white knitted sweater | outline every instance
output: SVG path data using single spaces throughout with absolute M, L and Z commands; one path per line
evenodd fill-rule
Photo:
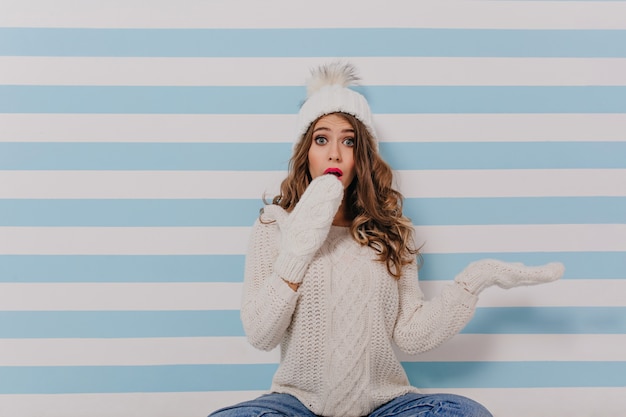
M 345 417 L 366 415 L 383 404 L 407 392 L 415 392 L 393 350 L 394 342 L 402 351 L 412 354 L 426 351 L 439 345 L 460 331 L 472 317 L 477 299 L 455 283 L 448 285 L 437 298 L 426 302 L 418 285 L 416 264 L 408 265 L 399 281 L 388 274 L 385 264 L 376 260 L 376 253 L 370 248 L 359 245 L 350 235 L 349 228 L 332 226 L 326 241 L 314 257 L 297 292 L 293 291 L 273 270 L 273 261 L 277 258 L 281 232 L 277 223 L 263 224 L 257 220 L 253 228 L 246 263 L 243 302 L 241 315 L 245 331 L 251 345 L 266 351 L 281 345 L 281 360 L 270 391 L 294 395 L 316 415 Z

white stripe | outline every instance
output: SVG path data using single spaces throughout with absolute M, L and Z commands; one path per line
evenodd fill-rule
M 296 115 L 220 115 L 168 114 L 160 115 L 136 114 L 0 114 L 0 125 L 3 133 L 0 137 L 0 142 L 192 142 L 206 143 L 215 142 L 240 143 L 252 142 L 261 143 L 292 143 Z M 377 131 L 382 142 L 537 142 L 541 141 L 562 142 L 579 142 L 583 141 L 616 142 L 626 141 L 626 114 L 376 114 L 375 118 Z
M 626 129 L 626 114 L 409 114 L 404 114 L 375 115 L 379 135 L 383 141 L 400 142 L 525 142 L 548 141 L 552 142 L 609 141 L 626 141 L 625 133 Z
M 302 86 L 309 69 L 331 58 L 197 58 L 107 57 L 95 59 L 91 57 L 9 57 L 0 57 L 0 66 L 3 70 L 0 79 L 0 84 L 33 85 L 73 85 L 198 86 L 213 85 L 248 86 Z M 626 58 L 489 58 L 405 57 L 377 58 L 349 58 L 357 67 L 365 85 L 410 85 L 533 86 L 551 86 L 626 85 Z
M 216 255 L 237 254 L 246 254 L 250 227 L 142 227 L 138 228 L 116 227 L 0 227 L 0 253 L 13 255 L 24 254 L 77 254 L 141 255 L 212 254 Z M 417 244 L 423 244 L 423 253 L 475 253 L 543 251 L 548 252 L 571 251 L 577 252 L 598 251 L 626 251 L 626 224 L 595 224 L 565 225 L 516 225 L 420 226 L 416 227 Z
M 85 311 L 112 310 L 126 311 L 179 310 L 236 310 L 240 308 L 242 284 L 238 283 L 218 283 L 0 283 L 0 309 L 7 311 L 70 311 L 81 310 Z
M 34 416 L 51 417 L 104 417 L 121 416 L 150 417 L 193 417 L 204 416 L 220 408 L 255 398 L 266 392 L 254 391 L 215 391 L 207 392 L 100 394 L 12 395 L 0 395 L 0 412 L 4 415 L 14 417 L 30 417 Z M 423 393 L 450 393 L 469 397 L 486 406 L 497 417 L 539 417 L 558 416 L 581 417 L 621 416 L 626 408 L 626 388 L 622 387 L 610 388 L 576 387 L 574 388 L 496 388 L 474 389 L 465 388 L 441 389 L 424 389 Z
M 562 251 L 584 252 L 591 251 L 626 251 L 626 224 L 606 224 L 572 225 L 503 225 L 471 226 L 416 226 L 416 240 L 418 244 L 423 244 L 423 253 L 462 253 L 543 251 L 547 252 Z
M 431 351 L 418 355 L 409 355 L 398 352 L 400 360 L 409 362 L 456 361 L 462 362 L 467 361 L 516 361 L 626 361 L 626 335 L 538 335 L 526 334 L 522 335 L 508 334 L 497 335 L 479 334 L 458 334 L 442 345 Z
M 565 170 L 462 170 L 416 171 L 397 171 L 397 183 L 400 191 L 408 198 L 467 197 L 556 197 L 579 196 L 626 196 L 626 170 L 613 169 L 601 170 Z
M 0 350 L 3 354 L 0 358 L 0 366 L 129 366 L 215 364 L 274 364 L 279 362 L 280 354 L 278 347 L 270 352 L 260 351 L 251 346 L 244 337 L 173 337 L 169 338 L 128 338 L 116 339 L 112 338 L 92 339 L 0 339 Z
M 205 416 L 219 408 L 255 398 L 265 393 L 258 391 L 234 391 L 230 392 L 216 391 L 214 392 L 135 393 L 107 394 L 54 394 L 48 395 L 40 394 L 0 395 L 0 412 L 3 416 L 20 417 L 120 417 L 124 416 L 145 417 L 192 417 Z
M 112 227 L 4 227 L 0 229 L 0 254 L 63 254 L 156 255 L 190 255 L 211 254 L 216 255 L 245 254 L 247 247 L 247 243 L 250 231 L 250 227 L 231 227 L 227 228 L 213 227 L 144 227 L 140 228 Z
M 517 287 L 509 290 L 504 290 L 494 286 L 480 294 L 478 307 L 580 307 L 591 306 L 614 307 L 626 307 L 626 270 L 623 279 L 617 279 L 603 280 L 599 279 L 579 280 L 561 280 L 547 284 Z M 443 287 L 449 283 L 445 281 L 423 281 L 419 284 L 428 300 L 441 293 Z
M 172 0 L 153 1 L 149 4 L 118 0 L 98 3 L 58 0 L 53 3 L 43 0 L 32 0 L 25 2 L 18 0 L 4 0 L 5 12 L 0 15 L 0 26 L 35 27 L 102 27 L 165 28 L 191 27 L 198 28 L 310 28 L 363 27 L 492 28 L 549 29 L 625 29 L 626 6 L 621 2 L 572 2 L 466 1 L 442 0 L 435 2 L 418 2 L 406 0 L 389 0 L 385 2 L 374 2 L 318 0 L 316 6 L 303 11 L 299 4 L 285 0 L 275 0 L 267 2 L 210 2 L 199 0 L 187 0 L 184 7 Z
M 260 206 L 265 193 L 270 200 L 278 193 L 280 182 L 286 177 L 286 172 L 280 171 L 102 171 L 0 171 L 0 198 L 73 198 L 88 199 L 111 198 L 134 198 L 138 199 L 149 198 L 184 199 L 204 198 L 221 199 L 259 199 Z
M 263 196 L 270 199 L 278 193 L 280 184 L 287 174 L 283 171 L 30 171 L 0 171 L 0 198 L 13 199 L 220 199 L 258 199 L 261 206 Z M 396 182 L 400 191 L 408 198 L 467 197 L 575 197 L 626 196 L 626 169 L 600 169 L 558 170 L 549 169 L 545 170 L 452 170 L 396 171 Z
M 462 395 L 475 400 L 487 407 L 492 414 L 497 417 L 550 417 L 554 416 L 583 417 L 621 416 L 626 408 L 626 387 L 606 388 L 584 387 L 567 388 L 498 388 L 476 389 L 462 388 L 424 389 L 424 393 L 438 393 L 442 392 Z
M 196 142 L 204 143 L 271 142 L 288 143 L 292 142 L 296 115 L 266 115 L 250 114 L 246 115 L 212 114 L 203 115 L 191 114 L 0 114 L 0 121 L 4 133 L 0 138 L 0 142 L 165 142 L 181 143 Z M 618 125 L 626 124 L 626 116 L 623 120 L 615 120 Z M 601 125 L 602 121 L 593 124 Z
M 0 358 L 0 366 L 140 366 L 212 364 L 277 364 L 280 359 L 279 347 L 267 353 L 253 348 L 244 337 L 193 337 L 186 338 L 60 339 L 0 339 L 0 350 L 4 353 Z M 420 355 L 407 355 L 397 350 L 399 360 L 407 362 L 458 361 L 626 361 L 626 335 L 517 335 L 511 334 L 489 335 L 459 334 L 438 348 Z
M 0 306 L 3 311 L 132 311 L 239 310 L 241 303 L 242 283 L 219 283 L 0 283 Z M 546 285 L 516 288 L 507 292 L 497 288 L 490 289 L 481 294 L 479 307 L 527 307 L 550 306 L 578 307 L 583 306 L 626 307 L 626 274 L 625 279 L 613 280 L 562 280 Z M 449 282 L 445 281 L 426 281 L 420 283 L 427 299 L 437 296 Z

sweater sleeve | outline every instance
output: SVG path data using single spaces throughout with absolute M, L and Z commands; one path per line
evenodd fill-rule
M 402 277 L 398 280 L 399 298 L 399 310 L 393 334 L 394 340 L 400 349 L 409 354 L 415 354 L 427 351 L 438 346 L 458 333 L 470 320 L 474 314 L 477 296 L 471 294 L 455 283 L 448 284 L 436 298 L 426 301 L 418 284 L 417 273 L 417 267 L 415 263 L 406 266 Z
M 297 301 L 298 293 L 292 290 L 274 271 L 274 263 L 278 253 L 280 234 L 279 228 L 276 222 L 265 224 L 257 219 L 252 229 L 248 250 L 246 257 L 241 316 L 243 326 L 249 342 L 255 347 L 262 350 L 270 350 L 276 347 L 281 341 L 286 330 L 290 324 Z

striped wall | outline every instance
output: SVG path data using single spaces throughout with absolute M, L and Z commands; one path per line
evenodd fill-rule
M 348 58 L 359 67 L 364 83 L 359 89 L 369 97 L 381 138 L 381 153 L 393 167 L 426 256 L 420 279 L 429 298 L 470 261 L 489 256 L 535 264 L 560 260 L 568 268 L 563 281 L 539 287 L 485 291 L 475 317 L 461 334 L 437 350 L 420 356 L 401 356 L 412 383 L 428 392 L 444 391 L 467 395 L 487 405 L 497 417 L 626 415 L 626 1 L 318 1 L 307 6 L 289 1 L 115 1 L 100 2 L 0 0 L 0 415 L 16 417 L 204 416 L 217 407 L 254 397 L 269 387 L 279 354 L 254 351 L 245 340 L 238 313 L 247 236 L 265 194 L 272 196 L 285 173 L 298 106 L 304 95 L 303 81 L 308 69 L 334 57 Z

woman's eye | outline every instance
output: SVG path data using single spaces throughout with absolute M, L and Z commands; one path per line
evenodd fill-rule
M 326 138 L 322 136 L 319 136 L 315 138 L 315 143 L 319 145 L 323 145 L 327 143 L 327 139 Z
M 354 139 L 352 138 L 345 138 L 343 142 L 346 146 L 351 147 L 353 147 L 355 143 Z

